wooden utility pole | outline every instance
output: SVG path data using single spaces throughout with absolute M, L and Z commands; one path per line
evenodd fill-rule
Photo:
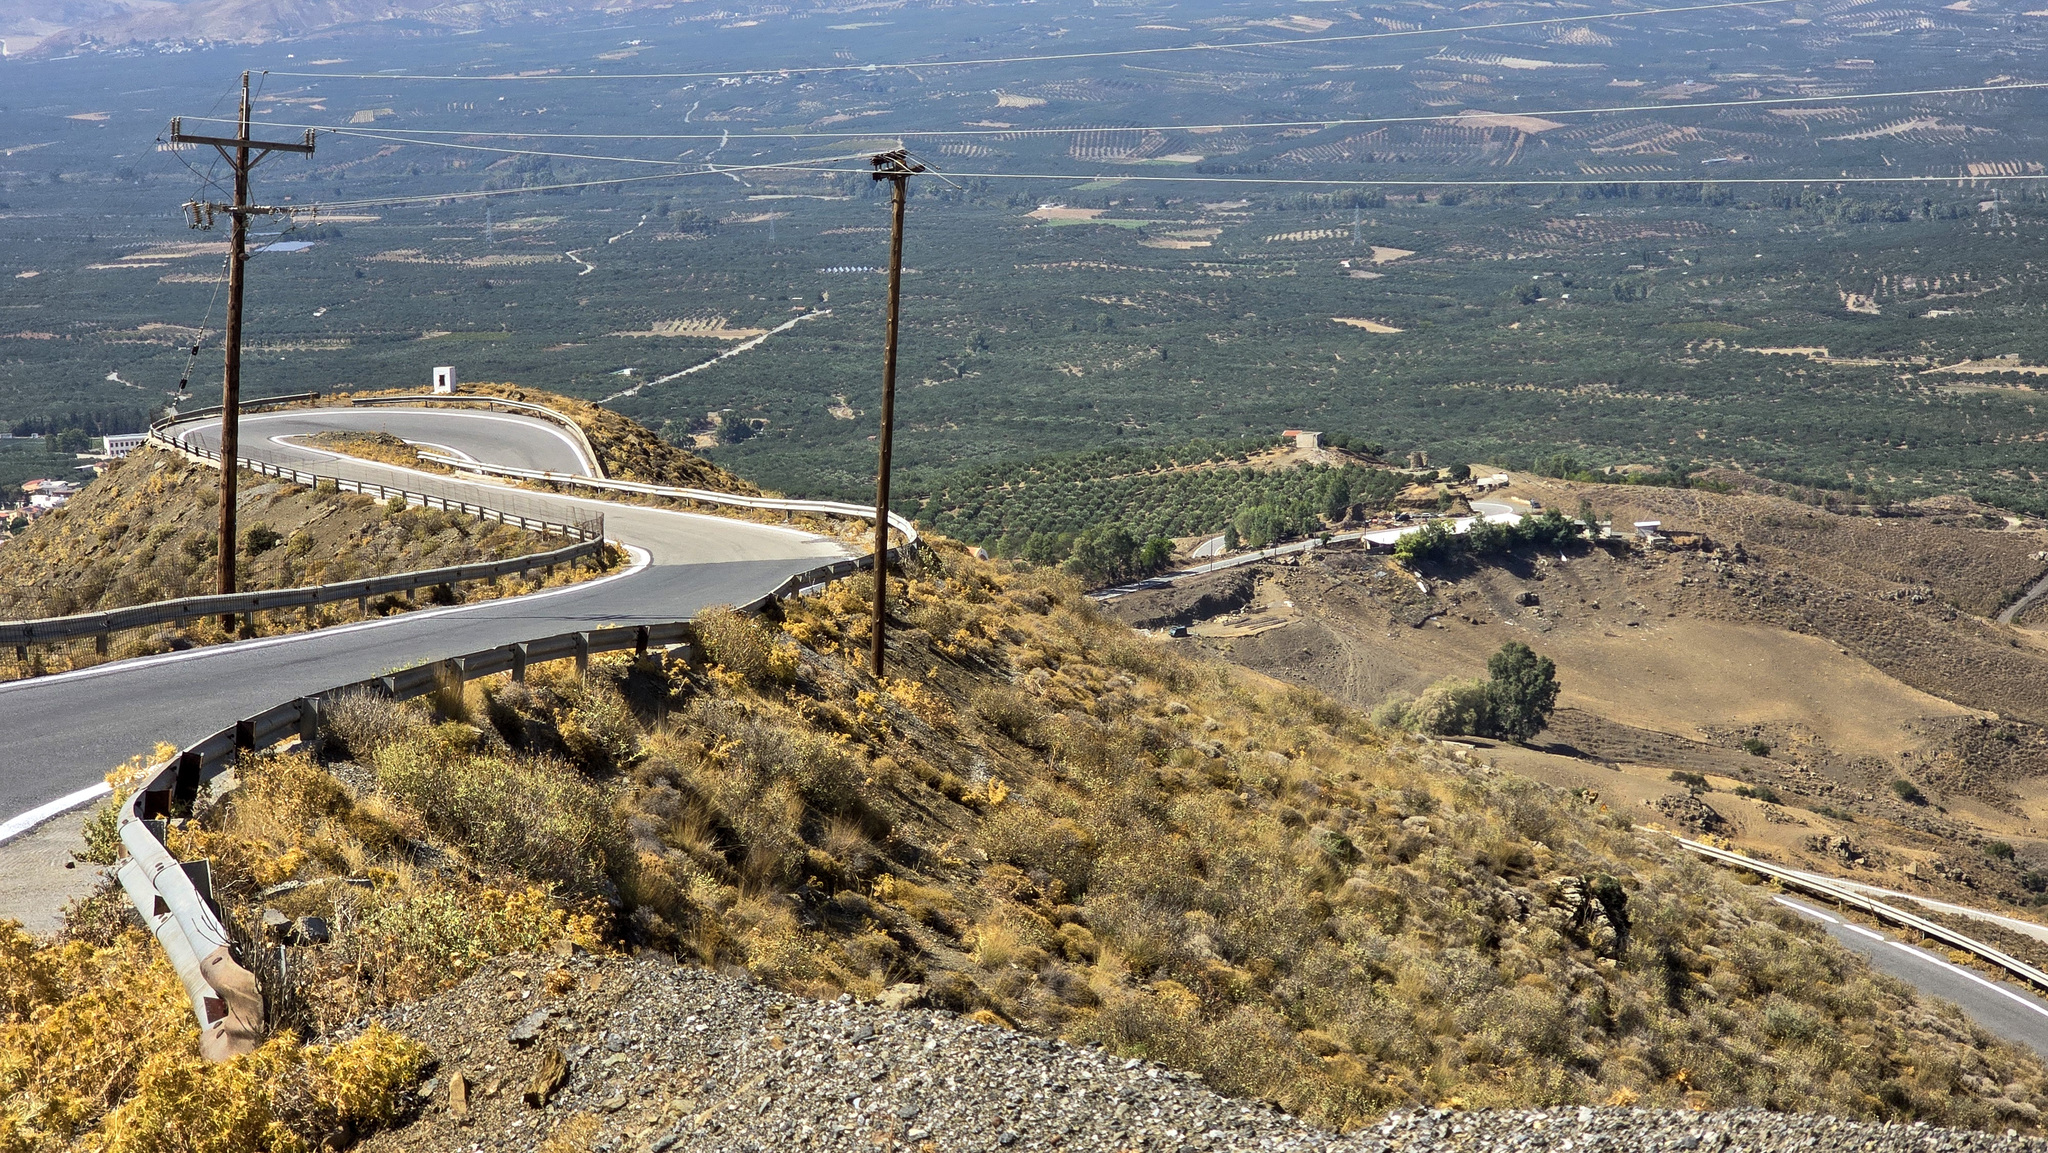
M 243 72 L 237 136 L 231 138 L 186 134 L 181 131 L 181 117 L 171 120 L 171 143 L 213 145 L 234 169 L 233 203 L 192 201 L 184 206 L 192 228 L 211 228 L 216 214 L 227 213 L 231 224 L 225 333 L 225 358 L 220 445 L 221 460 L 218 541 L 219 569 L 217 591 L 224 594 L 236 592 L 236 489 L 239 430 L 240 363 L 248 217 L 255 215 L 290 214 L 295 208 L 249 204 L 249 172 L 273 151 L 313 154 L 315 133 L 307 129 L 302 144 L 251 140 L 249 72 Z M 222 617 L 223 628 L 232 628 L 232 615 Z
M 893 219 L 888 288 L 888 301 L 875 525 L 873 626 L 871 640 L 871 674 L 880 680 L 884 672 L 889 501 L 903 241 L 908 178 L 925 167 L 910 160 L 906 151 L 900 148 L 871 157 L 873 180 L 893 182 Z

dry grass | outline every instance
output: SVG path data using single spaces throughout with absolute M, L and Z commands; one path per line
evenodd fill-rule
M 423 459 L 417 447 L 389 433 L 352 430 L 331 430 L 299 439 L 304 443 L 313 447 L 399 467 L 452 474 L 452 466 Z
M 174 1149 L 202 1153 L 294 1153 L 364 1134 L 395 1117 L 400 1090 L 416 1081 L 425 1053 L 419 1046 L 374 1024 L 351 1039 L 331 1046 L 302 1044 L 291 1032 L 280 1034 L 253 1053 L 220 1065 L 203 1062 L 183 990 L 155 943 L 139 930 L 125 929 L 107 941 L 65 940 L 37 944 L 13 922 L 0 922 L 0 1151 L 26 1153 L 81 1148 L 110 1153 L 138 1153 Z
M 218 472 L 157 448 L 143 448 L 119 463 L 70 502 L 0 549 L 0 619 L 18 619 L 98 611 L 216 591 Z M 520 556 L 563 546 L 565 540 L 448 512 L 380 502 L 360 494 L 288 484 L 255 474 L 242 473 L 238 581 L 244 591 L 284 588 Z M 26 661 L 0 650 L 0 680 L 234 639 L 211 618 L 177 626 L 160 626 L 118 634 L 104 657 L 89 642 L 31 648 Z M 256 627 L 260 634 L 299 631 L 407 609 L 434 599 L 432 590 L 376 598 L 364 607 L 348 602 L 262 614 Z M 490 599 L 584 578 L 594 570 L 567 566 L 551 577 L 541 572 L 464 584 L 452 593 L 462 600 Z M 622 558 L 608 551 L 599 572 Z
M 264 885 L 302 882 L 267 904 L 332 921 L 335 944 L 300 951 L 277 1005 L 314 1034 L 382 1005 L 445 987 L 493 955 L 555 945 L 659 947 L 805 994 L 874 993 L 911 981 L 931 1004 L 1192 1069 L 1214 1085 L 1344 1127 L 1410 1103 L 1492 1106 L 1631 1100 L 1656 1106 L 1757 1106 L 2034 1131 L 2048 1092 L 2042 1063 L 1867 968 L 1800 920 L 1591 803 L 1502 774 L 1445 762 L 1315 695 L 1185 657 L 1103 620 L 1067 579 L 980 563 L 943 544 L 892 590 L 892 678 L 877 684 L 865 673 L 866 589 L 849 581 L 766 619 L 710 612 L 700 628 L 707 665 L 622 656 L 595 660 L 587 677 L 550 665 L 403 706 L 362 697 L 331 709 L 320 764 L 297 752 L 243 761 L 239 788 L 172 840 L 181 854 L 210 856 L 225 905 L 246 922 Z
M 571 936 L 668 949 L 805 994 L 868 994 L 913 981 L 933 1004 L 1198 1070 L 1210 1083 L 1344 1127 L 1408 1103 L 1484 1106 L 1635 1100 L 1646 1105 L 1765 1107 L 2031 1130 L 2048 1095 L 2041 1064 L 1875 973 L 1801 922 L 1590 803 L 1514 778 L 1443 762 L 1320 697 L 1183 657 L 1103 620 L 1065 579 L 978 563 L 944 546 L 893 593 L 892 679 L 865 677 L 866 590 L 850 581 L 767 619 L 709 612 L 699 628 L 705 667 L 622 657 L 596 661 L 587 680 L 552 666 L 442 696 L 438 712 L 364 701 L 336 711 L 327 746 L 354 787 L 324 786 L 310 762 L 251 762 L 247 785 L 202 834 L 231 894 L 282 878 L 371 877 L 370 887 L 312 882 L 289 897 L 347 927 L 304 995 L 324 1021 L 440 985 L 494 952 Z

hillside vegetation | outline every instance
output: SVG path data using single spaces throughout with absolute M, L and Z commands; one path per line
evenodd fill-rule
M 2002 517 L 1955 498 L 1895 506 L 1867 516 L 1772 494 L 1557 481 L 1519 475 L 1509 492 L 1618 523 L 1661 520 L 1670 548 L 1525 539 L 1501 549 L 1425 550 L 1426 533 L 1406 537 L 1392 558 L 1342 547 L 1118 598 L 1104 611 L 1135 626 L 1192 625 L 1192 640 L 1241 665 L 1317 689 L 1383 718 L 1434 727 L 1452 716 L 1441 709 L 1503 643 L 1525 642 L 1556 662 L 1564 691 L 1538 752 L 1501 749 L 1497 758 L 1558 785 L 1596 788 L 1610 805 L 1697 832 L 1710 832 L 1781 861 L 1977 907 L 2048 905 L 2048 842 L 2041 839 L 2041 802 L 2048 785 L 2048 721 L 2039 687 L 2048 676 L 2048 649 L 2039 630 L 1989 620 L 2048 570 L 2048 534 L 2037 521 Z
M 145 446 L 113 466 L 76 497 L 0 548 L 0 619 L 23 619 L 97 611 L 215 592 L 218 567 L 218 472 L 165 450 Z M 567 540 L 456 513 L 378 501 L 368 495 L 291 484 L 244 471 L 239 480 L 237 583 L 242 592 L 286 588 L 522 556 L 564 546 Z M 228 639 L 212 618 L 117 635 L 110 655 L 116 659 Z M 567 566 L 552 577 L 539 572 L 465 584 L 451 592 L 460 599 L 489 599 L 579 578 Z M 285 631 L 361 618 L 355 601 L 265 615 L 262 631 Z M 19 663 L 12 649 L 0 654 L 0 673 L 33 674 L 99 659 L 90 653 L 37 646 Z M 417 602 L 399 593 L 370 601 L 372 616 L 402 610 Z
M 48 514 L 0 552 L 0 619 L 63 615 L 215 592 L 219 473 L 161 449 L 144 448 L 116 464 L 65 507 Z M 290 587 L 511 557 L 559 546 L 562 542 L 517 528 L 438 510 L 392 507 L 369 496 L 290 484 L 245 471 L 240 478 L 238 578 L 246 590 Z
M 542 405 L 575 420 L 598 456 L 607 478 L 752 495 L 761 492 L 754 484 L 701 457 L 667 442 L 641 423 L 583 399 L 512 384 L 487 382 L 462 385 L 462 392 Z
M 670 951 L 798 993 L 917 1001 L 1198 1071 L 1211 1085 L 1345 1128 L 1402 1105 L 1644 1104 L 1763 1107 L 2034 1130 L 2048 1091 L 2041 1063 L 1872 971 L 1798 919 L 1600 806 L 1379 731 L 1322 697 L 1180 654 L 1101 618 L 1067 577 L 982 562 L 942 545 L 894 589 L 891 678 L 878 685 L 860 671 L 868 615 L 861 582 L 842 583 L 767 620 L 712 610 L 699 621 L 702 664 L 661 657 L 599 659 L 581 680 L 566 665 L 536 667 L 525 684 L 490 679 L 408 706 L 362 697 L 336 703 L 319 746 L 244 761 L 237 789 L 171 840 L 180 855 L 212 858 L 216 890 L 237 919 L 253 924 L 263 888 L 301 881 L 269 904 L 337 926 L 333 944 L 293 952 L 288 990 L 272 994 L 279 1021 L 316 1038 L 378 1006 L 434 993 L 501 953 L 634 946 Z M 100 1087 L 43 1031 L 50 1058 L 13 1072 L 5 1094 L 70 1101 L 78 1130 L 98 1124 Z M 114 897 L 73 911 L 71 936 L 112 941 Z M 88 1016 L 92 1008 L 58 995 L 45 1001 Z

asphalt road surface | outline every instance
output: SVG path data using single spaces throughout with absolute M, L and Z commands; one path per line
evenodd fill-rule
M 747 602 L 769 592 L 789 576 L 849 552 L 838 542 L 809 533 L 723 518 L 521 491 L 518 500 L 604 513 L 607 537 L 633 547 L 639 563 L 624 572 L 535 595 L 403 614 L 371 622 L 122 661 L 66 674 L 0 684 L 0 842 L 104 790 L 104 773 L 161 742 L 186 744 L 277 703 L 422 662 L 567 631 L 682 619 L 711 604 Z M 282 411 L 243 418 L 243 444 L 268 454 L 300 456 L 304 470 L 404 487 L 472 490 L 479 504 L 507 491 L 501 486 L 419 473 L 289 445 L 282 438 L 335 428 L 380 430 L 494 464 L 588 474 L 592 469 L 571 436 L 544 420 L 495 413 L 381 407 Z M 193 423 L 177 430 L 189 443 L 217 447 L 218 424 Z
M 1780 896 L 1772 899 L 1807 918 L 1821 922 L 1826 932 L 1837 941 L 1865 958 L 1876 968 L 1912 985 L 1924 993 L 1956 1003 L 1973 1020 L 1988 1031 L 2048 1057 L 2048 1002 L 2011 983 L 1995 980 L 1878 931 L 1849 921 L 1806 901 Z

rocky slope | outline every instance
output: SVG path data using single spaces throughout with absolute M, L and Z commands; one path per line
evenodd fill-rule
M 868 1153 L 876 1149 L 1125 1151 L 1138 1149 L 1501 1153 L 1533 1149 L 1717 1153 L 1837 1150 L 1871 1153 L 2041 1153 L 2048 1141 L 1908 1125 L 1875 1125 L 1749 1110 L 1710 1112 L 1618 1108 L 1401 1112 L 1342 1137 L 1310 1126 L 1261 1102 L 1224 1098 L 1187 1074 L 1160 1065 L 904 1005 L 901 990 L 875 1002 L 810 1000 L 667 961 L 528 956 L 502 959 L 451 991 L 382 1015 L 381 1024 L 423 1044 L 438 1063 L 404 1123 L 371 1139 L 365 1151 L 447 1153 L 481 1147 L 640 1151 L 811 1149 Z

